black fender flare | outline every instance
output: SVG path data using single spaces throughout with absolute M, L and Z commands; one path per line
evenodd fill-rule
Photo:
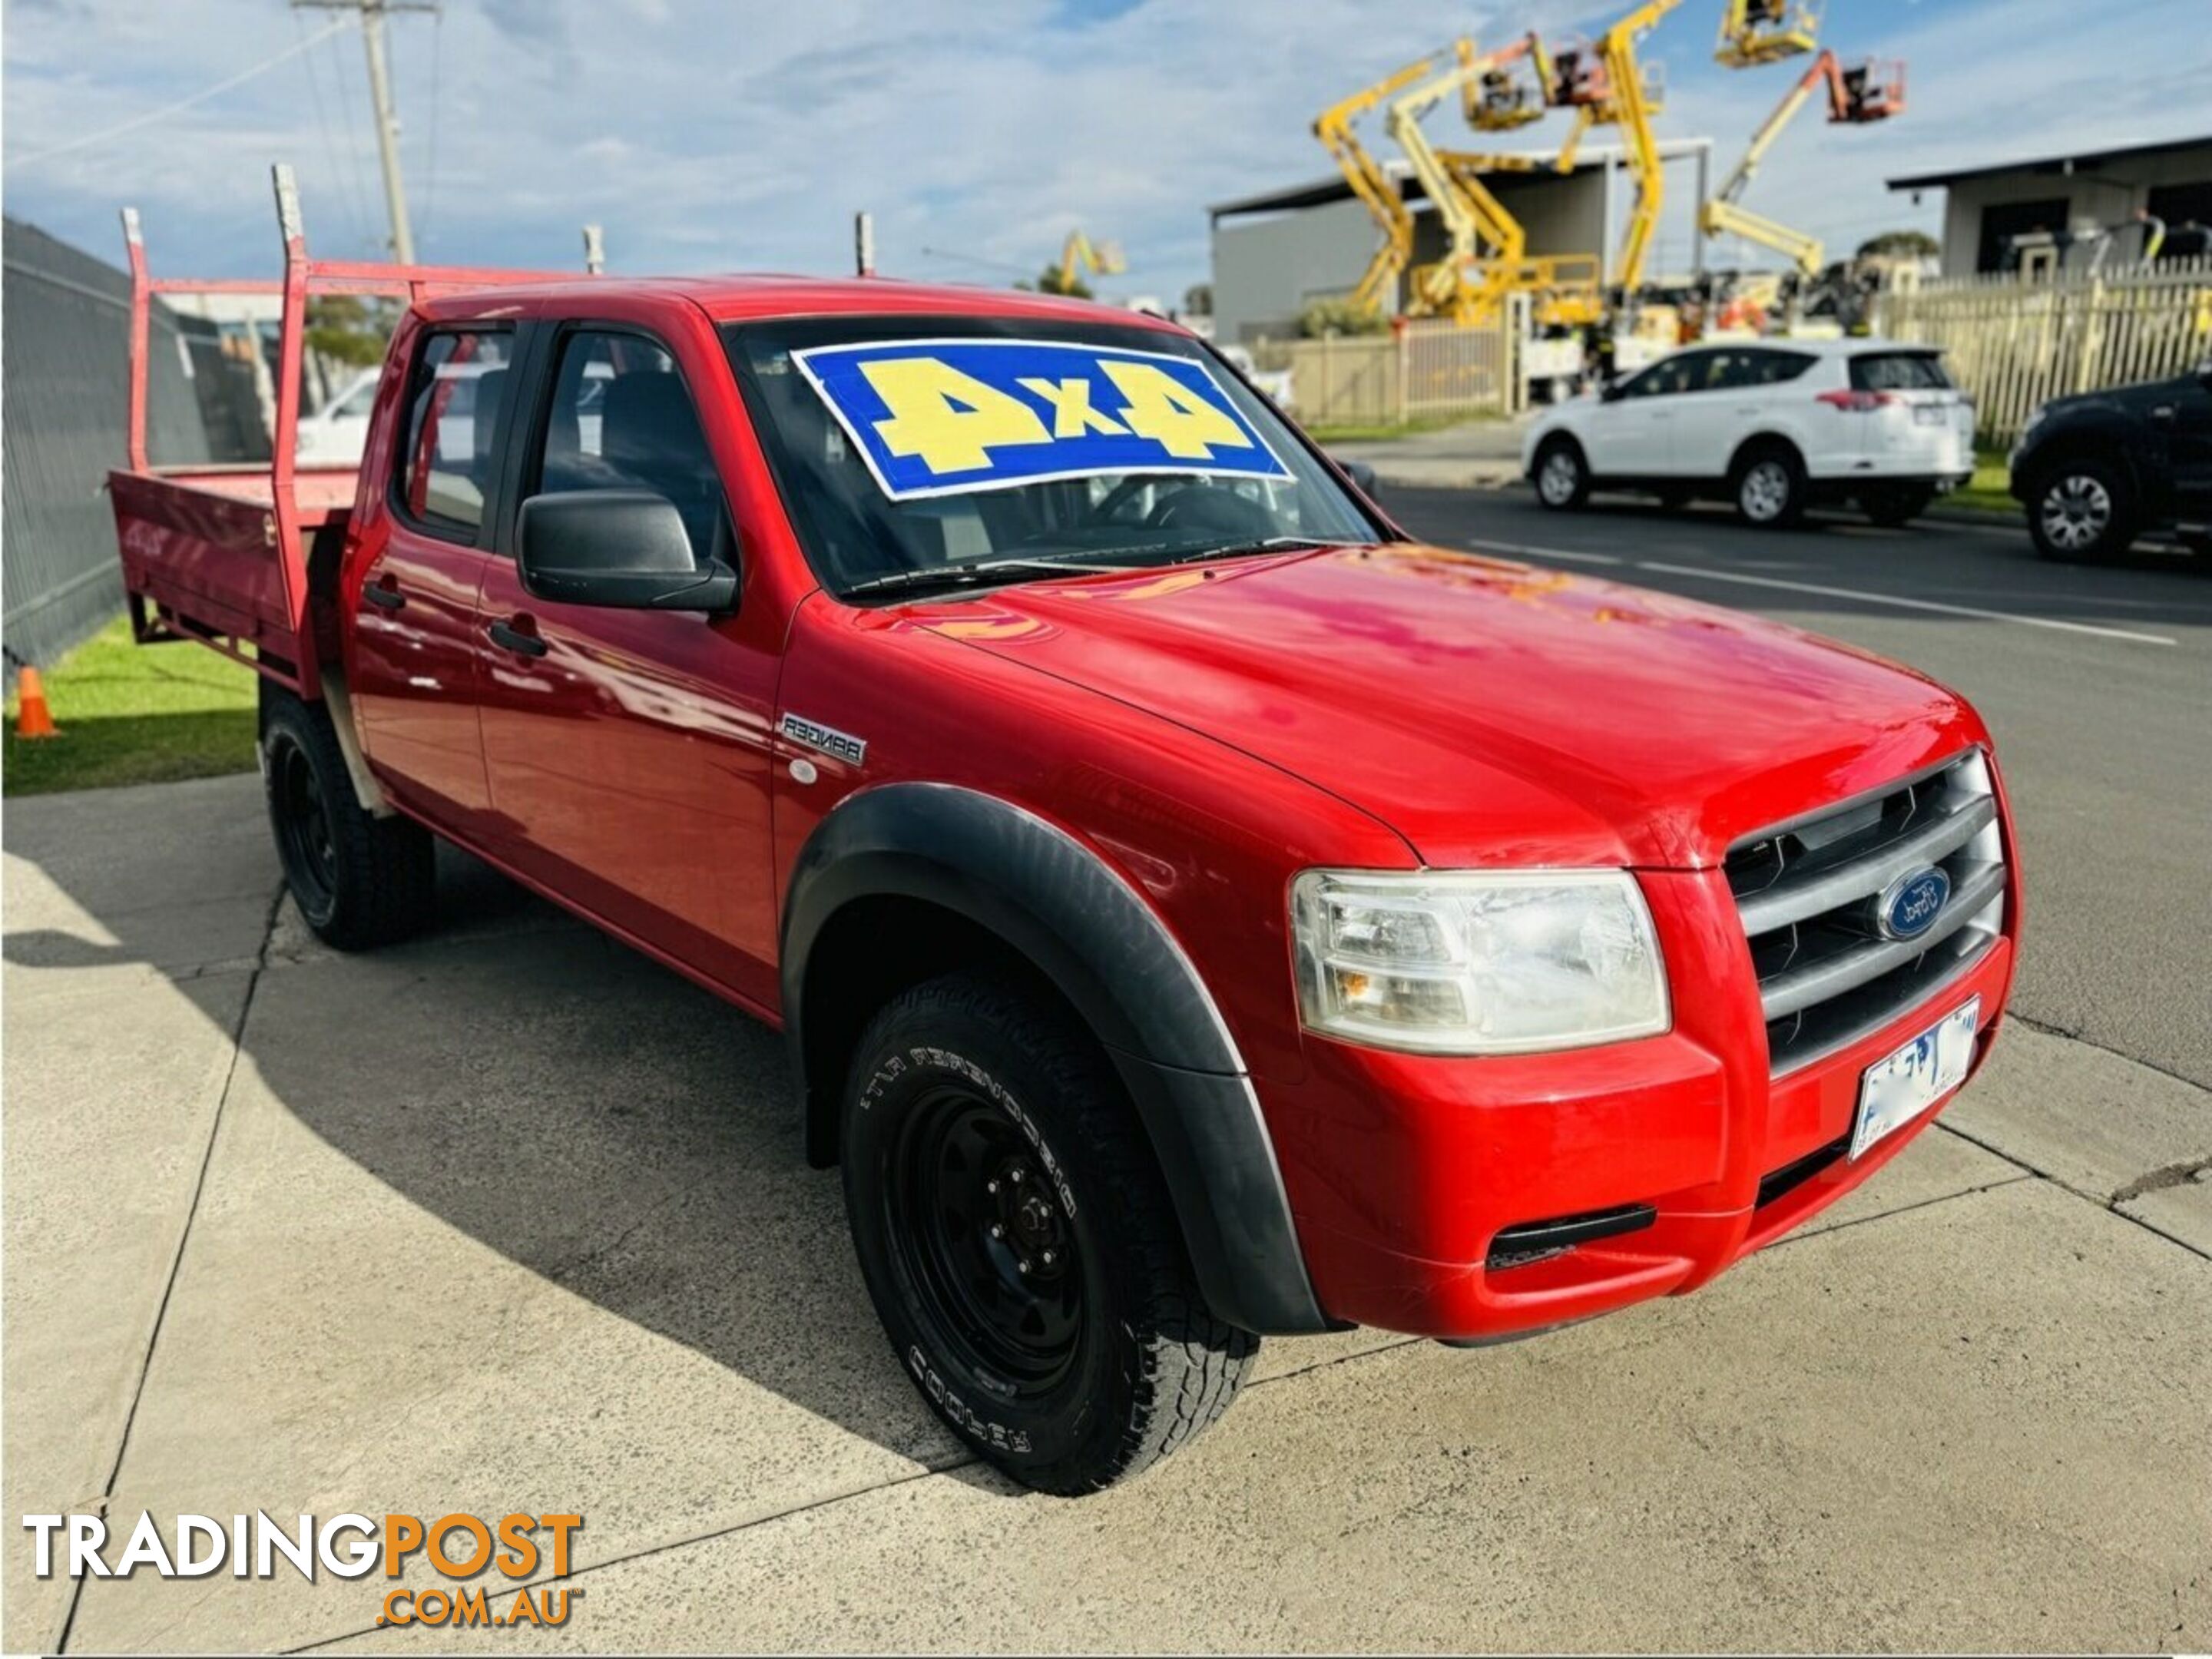
M 781 978 L 787 1048 L 806 1106 L 809 1159 L 819 1164 L 833 1160 L 839 1103 L 824 1096 L 809 1060 L 805 1030 L 808 957 L 830 921 L 848 903 L 876 897 L 913 898 L 945 908 L 991 933 L 1044 975 L 1099 1037 L 1128 1090 L 1164 1172 L 1200 1287 L 1219 1316 L 1263 1335 L 1331 1329 L 1309 1281 L 1272 1140 L 1242 1057 L 1200 976 L 1155 913 L 1127 881 L 1073 836 L 1024 808 L 970 788 L 906 781 L 879 786 L 848 797 L 817 825 L 797 857 L 787 891 L 781 928 Z

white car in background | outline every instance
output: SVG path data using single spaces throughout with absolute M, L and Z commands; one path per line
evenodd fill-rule
M 1851 500 L 1878 525 L 1900 525 L 1971 477 L 1974 463 L 1972 400 L 1953 384 L 1936 349 L 1869 339 L 1791 339 L 1723 342 L 1680 349 L 1596 392 L 1550 407 L 1533 422 L 1523 441 L 1522 467 L 1547 509 L 1579 508 L 1593 489 L 1644 490 L 1675 507 L 1701 496 L 1729 499 L 1747 522 L 1775 527 L 1794 523 L 1809 505 Z

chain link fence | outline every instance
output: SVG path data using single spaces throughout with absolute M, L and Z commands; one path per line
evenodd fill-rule
M 4 447 L 4 474 L 0 476 L 0 582 L 4 582 L 4 613 L 0 619 L 9 685 L 20 663 L 47 664 L 118 613 L 124 601 L 105 475 L 125 462 L 131 283 L 125 272 L 10 217 L 1 240 L 0 330 L 6 352 L 4 386 L 0 386 L 0 447 Z M 157 303 L 151 319 L 148 447 L 155 461 L 182 464 L 264 459 L 269 452 L 250 370 L 226 356 L 212 325 L 178 319 Z

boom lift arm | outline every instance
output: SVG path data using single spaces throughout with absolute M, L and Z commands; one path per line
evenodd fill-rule
M 1449 246 L 1446 258 L 1413 271 L 1410 308 L 1420 313 L 1448 315 L 1462 325 L 1486 322 L 1513 292 L 1551 292 L 1553 305 L 1562 288 L 1587 289 L 1580 309 L 1589 310 L 1595 287 L 1594 270 L 1578 281 L 1562 273 L 1560 260 L 1527 258 L 1525 231 L 1483 182 L 1484 173 L 1533 170 L 1528 158 L 1436 149 L 1421 125 L 1433 107 L 1458 91 L 1470 118 L 1516 63 L 1540 58 L 1541 46 L 1533 35 L 1508 47 L 1480 55 L 1470 40 L 1457 42 L 1452 64 L 1406 91 L 1391 104 L 1386 130 L 1406 154 L 1426 195 L 1435 204 L 1447 230 Z
M 1904 82 L 1902 65 L 1866 62 L 1845 70 L 1832 49 L 1823 49 L 1806 73 L 1796 82 L 1756 131 L 1745 154 L 1714 196 L 1700 205 L 1699 229 L 1711 238 L 1731 234 L 1770 249 L 1791 260 L 1804 276 L 1816 276 L 1825 266 L 1825 245 L 1820 239 L 1742 208 L 1740 201 L 1767 153 L 1817 90 L 1826 88 L 1828 100 L 1827 119 L 1832 124 L 1867 125 L 1903 112 Z
M 1555 163 L 1560 173 L 1572 172 L 1583 136 L 1595 125 L 1619 125 L 1636 191 L 1613 279 L 1624 293 L 1632 295 L 1641 285 L 1645 259 L 1663 204 L 1665 175 L 1650 119 L 1660 105 L 1636 58 L 1636 45 L 1681 0 L 1648 0 L 1610 25 L 1595 45 L 1569 49 L 1555 53 L 1552 101 L 1575 107 L 1576 123 Z
M 1364 310 L 1396 309 L 1395 283 L 1410 259 L 1413 244 L 1413 220 L 1396 183 L 1358 137 L 1355 123 L 1379 103 L 1431 73 L 1447 52 L 1435 52 L 1325 109 L 1314 123 L 1314 134 L 1332 155 L 1353 191 L 1376 220 L 1382 238 L 1355 289 L 1352 303 Z
M 1060 259 L 1054 274 L 1061 294 L 1070 292 L 1079 271 L 1085 270 L 1097 276 L 1118 275 L 1127 268 L 1119 243 L 1109 241 L 1094 245 L 1080 228 L 1071 230 L 1064 244 Z

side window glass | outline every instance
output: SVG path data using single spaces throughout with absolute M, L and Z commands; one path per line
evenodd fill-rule
M 1766 360 L 1762 376 L 1763 384 L 1779 384 L 1796 380 L 1804 374 L 1815 360 L 1812 356 L 1795 352 L 1769 351 L 1764 354 Z
M 1638 375 L 1626 389 L 1626 395 L 1632 397 L 1647 397 L 1675 393 L 1682 390 L 1684 383 L 1684 359 L 1676 356 L 1654 365 Z
M 532 494 L 614 489 L 649 491 L 671 500 L 683 517 L 696 557 L 714 554 L 726 520 L 722 488 L 691 398 L 668 351 L 636 334 L 580 330 L 568 336 L 562 347 Z
M 412 377 L 396 471 L 399 503 L 408 517 L 434 533 L 471 541 L 482 523 L 496 447 L 512 341 L 504 331 L 443 331 L 427 337 Z
M 1737 352 L 1715 352 L 1705 368 L 1705 392 L 1730 392 L 1734 389 L 1759 384 L 1759 360 L 1763 353 Z

